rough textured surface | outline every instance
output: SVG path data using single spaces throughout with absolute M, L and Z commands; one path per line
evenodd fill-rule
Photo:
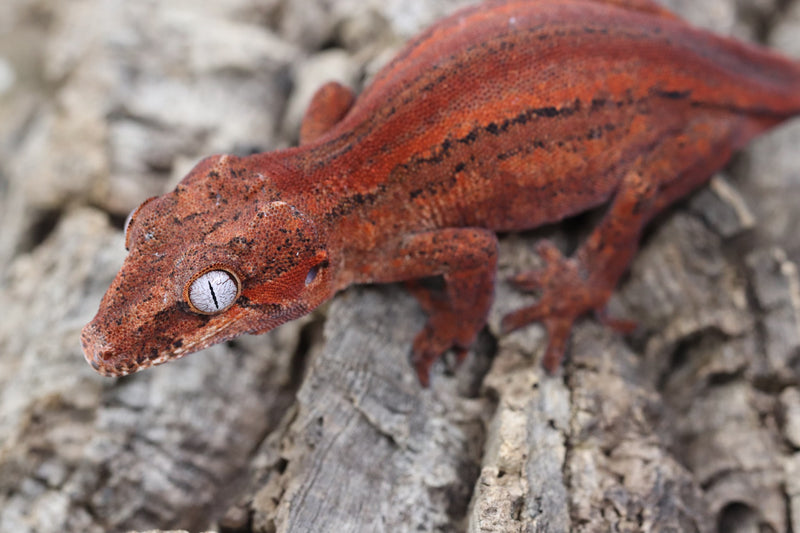
M 758 141 L 708 187 L 657 221 L 611 306 L 613 314 L 637 318 L 640 328 L 625 339 L 588 318 L 575 330 L 570 359 L 560 375 L 547 377 L 537 363 L 545 344 L 542 328 L 532 327 L 501 338 L 498 318 L 524 298 L 501 281 L 487 332 L 460 369 L 437 364 L 431 389 L 420 390 L 406 359 L 411 338 L 425 317 L 401 287 L 359 287 L 338 297 L 323 314 L 124 379 L 101 379 L 84 362 L 77 339 L 125 254 L 119 229 L 126 213 L 146 197 L 167 190 L 198 158 L 213 152 L 267 149 L 292 143 L 303 101 L 334 69 L 342 79 L 361 84 L 407 36 L 462 2 L 241 0 L 212 2 L 125 2 L 121 0 L 6 0 L 0 4 L 0 294 L 4 306 L 0 340 L 0 532 L 149 530 L 153 528 L 220 529 L 227 531 L 565 531 L 800 531 L 800 394 L 797 375 L 800 350 L 800 234 L 795 231 L 800 167 L 797 120 Z M 665 1 L 698 24 L 772 44 L 799 58 L 800 2 Z M 500 277 L 537 263 L 531 244 L 543 235 L 570 244 L 594 221 L 588 216 L 566 226 L 503 239 Z

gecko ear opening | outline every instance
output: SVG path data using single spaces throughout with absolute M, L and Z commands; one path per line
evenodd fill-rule
M 318 275 L 323 269 L 327 268 L 328 264 L 327 254 L 324 250 L 317 253 L 319 261 L 308 271 L 305 281 L 305 285 L 308 286 L 314 283 L 318 279 Z
M 273 293 L 268 297 L 274 302 L 280 291 L 280 299 L 290 300 L 297 297 L 307 288 L 318 291 L 321 285 L 326 285 L 329 278 L 325 271 L 329 263 L 327 250 L 321 241 L 314 220 L 289 203 L 279 200 L 266 203 L 256 213 L 243 239 L 251 244 L 244 248 L 244 256 L 239 259 L 243 277 L 249 287 L 260 287 Z

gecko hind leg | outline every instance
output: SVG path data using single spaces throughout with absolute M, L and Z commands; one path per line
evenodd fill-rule
M 536 321 L 542 322 L 550 340 L 542 363 L 551 374 L 556 371 L 563 356 L 573 323 L 579 316 L 594 310 L 603 321 L 621 330 L 630 330 L 635 324 L 606 318 L 604 308 L 620 277 L 635 253 L 641 229 L 649 218 L 649 205 L 655 194 L 648 182 L 636 173 L 629 173 L 624 179 L 609 211 L 587 241 L 579 248 L 574 257 L 566 258 L 550 241 L 542 241 L 537 246 L 537 251 L 544 263 L 543 268 L 519 274 L 510 279 L 513 285 L 525 292 L 540 292 L 539 302 L 508 314 L 502 320 L 502 332 L 509 332 Z
M 668 135 L 662 144 L 640 156 L 629 168 L 646 170 L 651 173 L 646 176 L 635 170 L 629 171 L 623 178 L 607 212 L 599 224 L 571 258 L 565 258 L 555 246 L 544 241 L 538 249 L 545 266 L 538 270 L 520 274 L 511 279 L 511 283 L 525 291 L 539 291 L 540 297 L 537 303 L 508 314 L 502 320 L 502 331 L 507 332 L 541 320 L 550 337 L 543 364 L 551 374 L 556 371 L 563 357 L 572 325 L 577 318 L 592 310 L 605 323 L 625 332 L 635 325 L 631 322 L 609 319 L 604 312 L 606 303 L 637 250 L 642 229 L 656 214 L 703 183 L 729 160 L 734 150 L 763 129 L 763 124 L 746 116 L 712 117 L 699 118 L 685 129 Z

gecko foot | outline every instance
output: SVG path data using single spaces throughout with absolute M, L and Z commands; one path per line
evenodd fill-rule
M 543 361 L 543 365 L 550 374 L 556 371 L 564 355 L 572 326 L 577 317 L 594 310 L 601 321 L 619 330 L 627 332 L 636 327 L 634 322 L 607 318 L 604 307 L 613 289 L 605 284 L 593 282 L 591 270 L 582 265 L 578 258 L 566 258 L 550 241 L 542 241 L 537 246 L 537 252 L 545 263 L 541 269 L 519 274 L 509 280 L 514 286 L 525 292 L 539 292 L 539 300 L 532 305 L 507 314 L 502 320 L 501 326 L 504 334 L 537 321 L 543 324 L 548 334 L 548 345 Z
M 455 352 L 459 364 L 466 358 L 468 352 L 467 348 L 456 344 L 444 337 L 429 325 L 427 325 L 417 336 L 413 344 L 412 358 L 412 362 L 417 374 L 420 384 L 424 387 L 428 387 L 430 379 L 430 370 L 433 364 L 443 353 L 452 348 Z
M 449 350 L 454 350 L 459 365 L 466 357 L 470 346 L 485 323 L 485 317 L 491 302 L 491 291 L 464 291 L 464 280 L 483 280 L 484 276 L 475 277 L 468 273 L 461 273 L 450 276 L 448 290 L 438 290 L 429 288 L 417 280 L 407 281 L 406 286 L 417 299 L 428 316 L 427 324 L 414 340 L 412 351 L 412 361 L 422 387 L 427 387 L 429 383 L 429 374 L 433 363 Z M 451 292 L 456 292 L 462 297 L 458 299 L 452 298 Z M 486 281 L 491 284 L 491 276 Z

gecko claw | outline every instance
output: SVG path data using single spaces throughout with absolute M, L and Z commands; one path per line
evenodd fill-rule
M 634 320 L 610 317 L 606 308 L 595 311 L 595 317 L 600 323 L 622 334 L 630 334 L 638 328 L 638 322 Z

